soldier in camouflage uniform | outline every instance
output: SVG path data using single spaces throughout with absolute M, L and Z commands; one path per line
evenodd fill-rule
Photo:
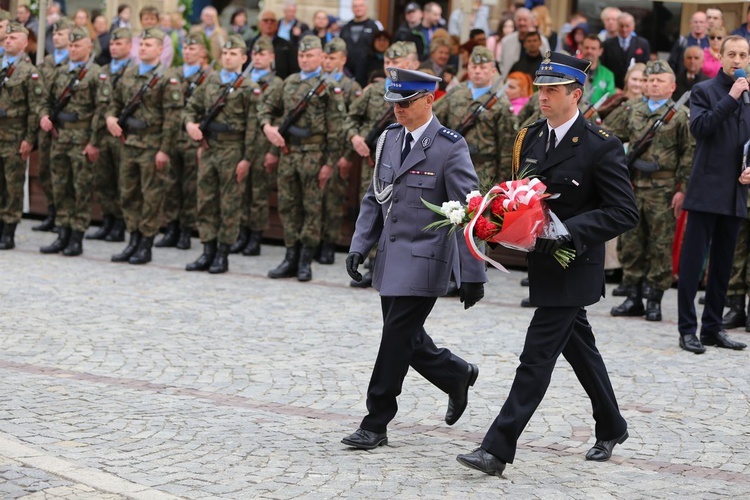
M 148 28 L 141 36 L 139 47 L 139 64 L 127 69 L 114 92 L 106 114 L 107 128 L 113 136 L 125 138 L 120 167 L 120 188 L 123 213 L 130 236 L 129 243 L 121 253 L 112 256 L 112 262 L 128 262 L 132 264 L 144 264 L 151 261 L 153 241 L 161 222 L 159 213 L 163 197 L 163 189 L 156 173 L 168 164 L 172 149 L 175 145 L 184 101 L 181 87 L 176 79 L 165 78 L 160 62 L 160 57 L 166 35 L 158 28 Z M 120 114 L 139 92 L 149 84 L 153 85 L 143 95 L 132 116 L 124 123 L 119 123 Z
M 63 17 L 53 25 L 53 35 L 54 53 L 47 55 L 38 67 L 48 92 L 50 84 L 54 81 L 54 74 L 57 68 L 68 64 L 68 51 L 70 30 L 74 27 L 73 21 Z M 54 204 L 54 199 L 50 169 L 51 137 L 48 133 L 40 130 L 38 141 L 39 155 L 39 178 L 48 206 L 48 214 L 41 224 L 33 227 L 34 231 L 52 231 L 55 227 L 55 220 L 56 208 Z
M 42 253 L 49 254 L 62 252 L 64 256 L 77 256 L 81 254 L 83 236 L 90 223 L 92 212 L 94 177 L 93 165 L 99 154 L 98 146 L 102 133 L 97 105 L 101 68 L 89 59 L 93 50 L 93 42 L 85 28 L 76 27 L 70 30 L 69 63 L 56 69 L 41 111 L 40 127 L 52 136 L 51 159 L 51 170 L 54 200 L 57 211 L 56 224 L 59 228 L 57 239 L 51 244 L 40 249 Z
M 626 301 L 611 310 L 613 316 L 645 316 L 648 321 L 662 321 L 661 300 L 664 291 L 671 287 L 673 281 L 672 262 L 672 246 L 675 229 L 675 220 L 681 209 L 689 178 L 695 142 L 689 131 L 689 118 L 687 108 L 680 108 L 669 123 L 659 128 L 651 145 L 635 162 L 633 180 L 636 201 L 640 212 L 640 220 L 635 228 L 621 235 L 622 251 L 623 283 L 629 287 Z M 655 121 L 661 117 L 672 103 L 671 96 L 675 88 L 675 76 L 670 66 L 663 61 L 648 62 L 646 91 L 647 101 L 633 105 L 629 114 L 609 124 L 613 132 L 624 142 L 630 142 L 631 147 L 638 141 Z M 642 299 L 645 294 L 647 301 L 645 310 Z
M 351 104 L 344 125 L 347 145 L 351 145 L 355 153 L 361 157 L 360 198 L 365 194 L 372 180 L 372 165 L 374 161 L 375 152 L 374 141 L 372 149 L 366 144 L 366 138 L 380 120 L 387 114 L 391 118 L 389 123 L 395 123 L 395 118 L 392 111 L 392 105 L 383 99 L 386 89 L 386 80 L 369 84 L 363 91 L 362 96 L 356 99 Z M 418 58 L 416 45 L 412 42 L 399 41 L 391 45 L 384 53 L 384 72 L 386 67 L 395 67 L 401 69 L 416 70 L 420 64 Z M 373 248 L 365 265 L 367 271 L 360 282 L 352 280 L 349 286 L 361 288 L 371 287 L 376 249 Z
M 494 57 L 490 50 L 482 46 L 478 46 L 473 49 L 468 62 L 468 82 L 460 84 L 435 103 L 434 114 L 443 125 L 462 134 L 468 143 L 469 151 L 483 191 L 498 182 L 510 179 L 511 175 L 510 167 L 516 120 L 509 101 L 504 95 L 489 109 L 481 112 L 471 128 L 467 130 L 459 130 L 467 118 L 476 110 L 485 104 L 502 85 L 498 80 Z
M 221 63 L 223 68 L 220 72 L 213 73 L 204 84 L 199 87 L 189 101 L 184 114 L 187 132 L 192 139 L 205 141 L 209 147 L 203 149 L 198 171 L 197 194 L 197 211 L 199 235 L 204 247 L 203 253 L 197 260 L 186 267 L 186 271 L 205 271 L 214 274 L 227 272 L 228 268 L 228 254 L 230 245 L 237 240 L 240 228 L 242 199 L 255 149 L 255 142 L 259 140 L 257 133 L 257 110 L 260 94 L 254 91 L 260 87 L 249 78 L 242 80 L 238 88 L 237 83 L 243 64 L 247 61 L 246 44 L 241 36 L 232 34 L 228 38 L 222 49 Z M 202 133 L 199 127 L 201 119 L 226 91 L 231 88 L 235 89 L 226 96 L 226 104 Z
M 745 297 L 750 291 L 750 266 L 748 266 L 748 255 L 750 251 L 750 218 L 746 218 L 741 224 L 734 254 L 731 275 L 729 280 L 726 305 L 730 308 L 722 319 L 722 329 L 731 329 L 744 326 L 746 331 L 750 332 L 750 303 L 746 313 L 745 306 Z M 747 206 L 750 208 L 750 198 Z
M 297 106 L 309 91 L 318 88 L 322 81 L 323 52 L 320 39 L 316 36 L 304 36 L 299 44 L 298 61 L 302 72 L 288 76 L 281 85 L 268 94 L 259 111 L 259 121 L 264 133 L 271 143 L 280 148 L 286 148 L 278 163 L 278 207 L 283 226 L 286 255 L 281 264 L 267 274 L 272 278 L 279 278 L 296 276 L 299 281 L 308 281 L 312 279 L 311 263 L 315 249 L 321 238 L 321 222 L 322 192 L 335 164 L 341 156 L 343 142 L 342 131 L 345 108 L 343 97 L 332 85 L 327 85 L 321 95 L 316 94 L 310 99 L 301 116 L 290 129 L 286 139 L 271 122 L 280 112 L 285 116 Z
M 276 182 L 276 168 L 278 160 L 279 150 L 262 137 L 255 146 L 255 154 L 252 160 L 251 170 L 242 201 L 240 234 L 237 240 L 230 248 L 230 253 L 241 253 L 246 256 L 259 256 L 261 251 L 261 243 L 263 232 L 269 228 L 269 195 Z M 254 43 L 252 49 L 252 63 L 253 67 L 249 77 L 259 86 L 253 91 L 259 93 L 261 100 L 276 87 L 281 85 L 283 80 L 275 74 L 273 67 L 275 56 L 272 39 L 261 35 Z
M 322 220 L 322 238 L 318 260 L 319 264 L 330 265 L 334 263 L 335 255 L 335 247 L 340 235 L 344 212 L 347 183 L 352 164 L 345 155 L 340 158 L 336 165 L 338 172 L 331 172 L 323 193 Z M 362 95 L 362 88 L 357 82 L 344 74 L 343 70 L 347 60 L 347 49 L 346 42 L 340 38 L 334 38 L 324 46 L 325 57 L 323 63 L 324 77 L 333 82 L 335 92 L 341 92 L 348 109 L 354 100 Z
M 8 250 L 14 248 L 14 238 L 16 226 L 21 221 L 24 195 L 23 190 L 25 178 L 25 163 L 31 153 L 39 127 L 38 111 L 44 94 L 43 82 L 37 70 L 26 60 L 25 51 L 28 41 L 28 30 L 19 23 L 9 23 L 5 22 L 6 41 L 0 74 L 0 241 L 0 250 Z
M 123 217 L 118 186 L 119 168 L 121 160 L 122 145 L 119 139 L 106 132 L 101 138 L 99 148 L 99 158 L 94 166 L 95 184 L 95 190 L 103 215 L 102 224 L 98 230 L 92 234 L 87 235 L 86 239 L 120 242 L 124 240 L 125 223 Z M 112 96 L 131 61 L 130 56 L 132 41 L 132 32 L 127 28 L 117 28 L 111 33 L 110 44 L 111 61 L 107 66 L 103 67 L 99 76 L 101 83 L 98 96 L 100 119 L 104 125 L 106 111 Z
M 199 142 L 192 140 L 182 126 L 178 133 L 177 146 L 172 152 L 169 165 L 158 173 L 163 182 L 165 195 L 162 209 L 163 220 L 167 222 L 167 228 L 162 238 L 155 243 L 155 247 L 176 247 L 183 250 L 189 249 L 191 245 L 190 238 L 192 230 L 196 228 L 198 153 Z M 204 37 L 199 35 L 189 35 L 185 40 L 183 47 L 184 64 L 180 67 L 170 69 L 167 73 L 167 77 L 178 80 L 186 102 L 201 84 L 205 82 L 211 70 L 207 63 L 207 50 Z

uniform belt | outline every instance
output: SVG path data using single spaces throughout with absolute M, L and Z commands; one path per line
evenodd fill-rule
M 148 126 L 148 127 L 137 129 L 130 129 L 127 131 L 129 135 L 139 135 L 154 134 L 161 131 L 163 127 L 157 126 Z
M 222 141 L 242 141 L 244 138 L 244 132 L 237 131 L 233 132 L 218 132 L 208 130 L 205 134 L 209 140 Z
M 659 179 L 657 180 L 674 179 L 675 177 L 675 172 L 667 170 L 662 170 L 649 173 L 641 171 L 638 171 L 638 178 L 645 179 Z
M 91 123 L 90 120 L 82 120 L 75 122 L 61 122 L 57 124 L 57 129 L 73 130 L 86 129 L 91 127 Z
M 310 137 L 302 138 L 303 137 L 290 136 L 286 139 L 287 145 L 298 146 L 314 144 L 321 144 L 326 142 L 326 134 L 319 134 L 317 135 L 311 135 Z

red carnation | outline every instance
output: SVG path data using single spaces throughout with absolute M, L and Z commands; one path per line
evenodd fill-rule
M 483 200 L 483 196 L 475 196 L 469 200 L 467 211 L 469 215 L 473 215 L 477 209 L 481 204 Z
M 487 217 L 483 216 L 479 216 L 474 227 L 474 235 L 482 241 L 486 241 L 493 237 L 500 230 L 497 225 L 490 221 Z

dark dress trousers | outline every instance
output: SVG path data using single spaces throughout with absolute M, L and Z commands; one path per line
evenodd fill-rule
M 735 100 L 728 93 L 735 81 L 721 70 L 716 77 L 693 86 L 690 101 L 690 129 L 696 141 L 692 170 L 683 208 L 689 212 L 682 247 L 679 272 L 678 296 L 679 330 L 680 335 L 695 334 L 697 330 L 697 319 L 694 301 L 704 261 L 710 245 L 709 268 L 701 331 L 710 334 L 720 331 L 723 309 L 740 222 L 747 217 L 747 205 L 748 187 L 739 183 L 744 143 L 750 139 L 750 106 L 742 104 L 742 100 Z
M 485 283 L 486 279 L 484 263 L 471 256 L 460 231 L 448 236 L 448 228 L 424 231 L 424 227 L 440 217 L 423 205 L 420 197 L 438 206 L 449 200 L 464 201 L 468 193 L 477 188 L 478 180 L 470 158 L 466 142 L 457 132 L 444 128 L 434 116 L 422 136 L 417 140 L 402 165 L 401 152 L 405 134 L 405 127 L 395 124 L 387 129 L 378 174 L 382 186 L 393 186 L 391 201 L 381 205 L 376 199 L 372 183 L 363 199 L 349 251 L 367 255 L 376 243 L 378 252 L 373 273 L 373 287 L 380 292 L 384 326 L 380 346 L 368 389 L 367 402 L 368 414 L 360 425 L 361 429 L 382 433 L 397 412 L 397 397 L 401 392 L 403 381 L 410 366 L 442 391 L 449 393 L 462 389 L 468 369 L 468 363 L 447 349 L 437 347 L 425 330 L 423 325 L 438 297 L 446 293 L 451 273 L 455 275 L 457 282 Z
M 647 63 L 649 60 L 651 51 L 649 43 L 646 39 L 639 36 L 631 37 L 627 51 L 623 51 L 619 43 L 619 38 L 616 37 L 605 40 L 603 44 L 603 52 L 600 63 L 612 71 L 615 76 L 615 84 L 617 88 L 624 89 L 624 78 L 632 59 L 636 62 Z
M 543 398 L 548 387 L 555 364 L 561 353 L 569 363 L 592 402 L 596 437 L 600 440 L 612 440 L 626 433 L 627 425 L 620 413 L 605 365 L 596 347 L 594 335 L 588 322 L 585 307 L 599 301 L 604 292 L 604 268 L 605 242 L 634 227 L 639 218 L 625 162 L 623 146 L 618 139 L 586 121 L 579 112 L 576 122 L 547 157 L 548 126 L 545 118 L 530 125 L 522 145 L 520 166 L 544 178 L 548 192 L 560 194 L 559 198 L 549 201 L 549 206 L 567 226 L 572 236 L 576 254 L 575 259 L 566 270 L 550 255 L 529 253 L 530 302 L 537 307 L 528 329 L 519 365 L 508 398 L 483 440 L 481 447 L 507 463 L 513 463 L 518 438 Z

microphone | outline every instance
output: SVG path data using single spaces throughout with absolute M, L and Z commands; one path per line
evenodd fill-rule
M 748 77 L 747 76 L 746 72 L 742 69 L 739 69 L 735 70 L 734 75 L 735 79 L 744 78 Z M 744 104 L 746 105 L 750 105 L 750 95 L 749 95 L 747 90 L 745 90 L 742 94 L 742 99 Z

